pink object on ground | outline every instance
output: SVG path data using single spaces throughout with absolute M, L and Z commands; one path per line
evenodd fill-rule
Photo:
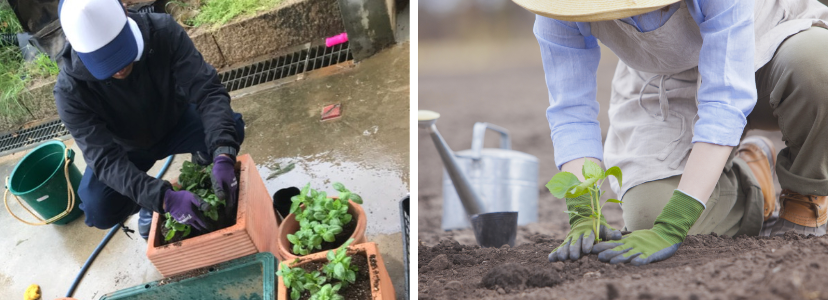
M 326 47 L 331 47 L 335 45 L 341 44 L 348 41 L 348 38 L 347 33 L 342 33 L 340 34 L 326 39 Z

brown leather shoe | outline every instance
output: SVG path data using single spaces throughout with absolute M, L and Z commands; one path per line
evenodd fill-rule
M 740 144 L 736 155 L 742 159 L 747 163 L 758 182 L 762 191 L 764 199 L 764 220 L 766 221 L 774 212 L 777 200 L 773 180 L 774 168 L 776 160 L 776 150 L 771 141 L 764 137 L 758 136 L 751 136 L 745 138 Z
M 777 222 L 771 229 L 770 236 L 781 235 L 788 231 L 793 230 L 801 234 L 812 234 L 818 236 L 826 235 L 826 223 L 828 223 L 828 196 L 803 195 L 787 189 L 783 189 L 780 198 L 780 218 Z

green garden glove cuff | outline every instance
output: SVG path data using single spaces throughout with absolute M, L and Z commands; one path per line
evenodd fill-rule
M 704 210 L 704 205 L 692 197 L 676 189 L 670 200 L 656 220 L 652 229 L 635 231 L 619 241 L 599 243 L 593 247 L 592 252 L 599 253 L 599 260 L 613 264 L 630 262 L 634 266 L 642 265 L 666 259 L 672 256 L 677 250 L 685 238 L 689 229 L 696 221 Z
M 583 255 L 589 254 L 592 250 L 595 240 L 592 219 L 576 215 L 577 214 L 570 214 L 570 224 L 571 230 L 564 239 L 563 243 L 549 254 L 548 258 L 550 262 L 560 261 L 564 261 L 568 259 L 575 260 L 579 259 Z M 589 205 L 590 200 L 589 195 L 583 195 L 576 198 L 570 198 L 566 199 L 567 207 L 568 211 L 575 211 L 582 215 L 590 215 L 591 211 L 589 207 L 575 207 L 581 205 Z M 602 214 L 600 222 L 600 237 L 610 240 L 617 240 L 621 239 L 621 232 L 609 226 Z

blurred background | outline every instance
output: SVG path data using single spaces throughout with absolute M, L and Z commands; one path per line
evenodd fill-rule
M 540 164 L 538 183 L 539 223 L 521 227 L 517 244 L 521 244 L 531 233 L 564 234 L 568 228 L 568 217 L 563 212 L 565 202 L 552 196 L 543 185 L 557 172 L 553 156 L 553 148 L 545 112 L 548 105 L 548 96 L 538 44 L 532 31 L 535 15 L 511 2 L 500 0 L 419 0 L 419 109 L 432 110 L 442 114 L 436 126 L 454 151 L 469 149 L 471 145 L 472 128 L 475 122 L 489 122 L 507 128 L 512 138 L 512 148 L 538 157 Z M 470 230 L 443 232 L 440 228 L 442 212 L 442 163 L 432 141 L 424 130 L 418 131 L 419 198 L 419 238 L 422 243 L 432 244 L 445 237 L 451 237 L 463 243 L 474 244 L 474 237 Z M 598 98 L 602 102 L 600 121 L 605 134 L 607 126 L 606 117 L 610 89 L 609 84 L 618 59 L 607 49 L 602 49 L 602 59 L 599 67 Z M 605 211 L 612 225 L 621 226 L 620 208 L 608 206 Z M 486 137 L 485 147 L 497 147 L 498 136 L 490 132 Z
M 569 229 L 564 200 L 553 197 L 544 186 L 558 171 L 554 159 L 549 126 L 544 114 L 549 102 L 538 44 L 532 31 L 535 15 L 509 1 L 499 0 L 419 0 L 419 109 L 432 110 L 442 114 L 436 126 L 454 152 L 471 148 L 472 128 L 475 122 L 489 122 L 504 127 L 510 131 L 513 149 L 536 156 L 539 160 L 538 195 L 539 222 L 520 227 L 516 244 L 528 242 L 537 232 L 561 239 Z M 476 244 L 471 230 L 458 230 L 446 232 L 441 230 L 443 165 L 433 143 L 425 130 L 418 129 L 419 200 L 419 242 L 431 246 L 442 238 L 452 238 L 466 244 Z M 605 139 L 608 127 L 607 113 L 610 94 L 610 83 L 619 58 L 602 45 L 597 82 L 600 107 L 599 120 Z M 620 206 L 608 205 L 604 211 L 610 225 L 620 229 L 623 225 Z M 748 135 L 759 134 L 772 138 L 778 151 L 784 147 L 780 133 L 755 131 Z M 498 136 L 490 132 L 486 137 L 485 147 L 497 147 Z M 615 197 L 606 181 L 602 189 L 607 191 L 605 198 Z

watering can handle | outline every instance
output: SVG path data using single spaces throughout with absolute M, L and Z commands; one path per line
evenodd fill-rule
M 483 147 L 486 130 L 492 130 L 500 133 L 501 138 L 500 141 L 500 148 L 502 149 L 511 150 L 511 140 L 508 131 L 504 128 L 490 123 L 484 122 L 476 122 L 473 128 L 472 153 L 472 158 L 476 160 L 481 159 L 481 151 Z

